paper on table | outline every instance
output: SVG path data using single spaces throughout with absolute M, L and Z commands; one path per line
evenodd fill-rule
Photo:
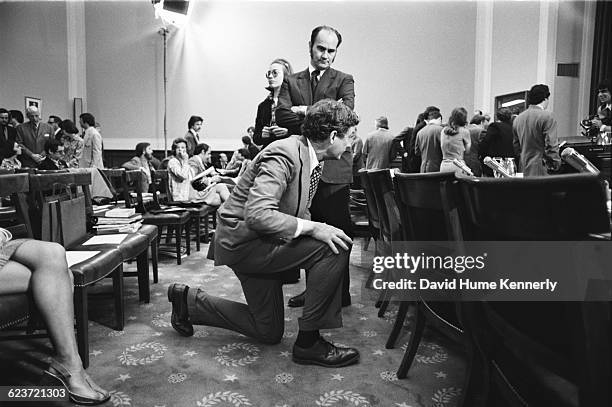
M 120 244 L 127 236 L 127 234 L 110 234 L 106 235 L 95 236 L 82 244 L 84 245 L 111 244 Z
M 89 259 L 101 252 L 99 251 L 66 251 L 66 259 L 69 267 Z

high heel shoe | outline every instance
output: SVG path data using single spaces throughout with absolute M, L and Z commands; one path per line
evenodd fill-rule
M 103 396 L 101 399 L 84 396 L 74 393 L 69 386 L 69 378 L 73 375 L 65 366 L 53 359 L 48 369 L 44 372 L 51 376 L 60 382 L 61 382 L 68 392 L 70 400 L 76 404 L 87 405 L 97 405 L 105 403 L 111 398 L 110 394 L 105 395 L 92 387 L 89 377 L 85 374 L 85 379 L 88 385 L 97 393 Z

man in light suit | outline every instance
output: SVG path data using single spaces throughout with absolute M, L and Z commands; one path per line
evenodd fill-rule
M 552 113 L 546 110 L 549 103 L 550 92 L 548 86 L 539 83 L 530 89 L 528 98 L 529 108 L 517 116 L 513 123 L 513 139 L 515 154 L 520 156 L 520 169 L 525 177 L 532 176 L 542 176 L 558 171 L 561 165 L 558 142 L 557 129 L 557 123 Z
M 19 158 L 23 167 L 36 168 L 40 162 L 44 159 L 44 147 L 45 143 L 54 132 L 50 125 L 41 121 L 40 113 L 38 108 L 34 106 L 29 106 L 26 110 L 26 115 L 29 121 L 17 127 L 17 142 L 22 148 L 22 153 Z
M 324 340 L 318 330 L 342 327 L 341 296 L 342 271 L 348 264 L 351 239 L 341 230 L 332 226 L 310 220 L 309 207 L 315 192 L 320 172 L 320 161 L 340 158 L 349 143 L 349 138 L 359 119 L 345 104 L 332 100 L 324 100 L 314 104 L 305 117 L 302 136 L 294 136 L 271 143 L 250 163 L 228 200 L 217 211 L 218 220 L 215 239 L 215 264 L 231 266 L 241 283 L 247 304 L 211 296 L 199 288 L 192 288 L 176 283 L 169 287 L 168 296 L 172 306 L 171 325 L 183 336 L 193 336 L 193 323 L 230 329 L 268 344 L 280 343 L 284 329 L 284 311 L 282 287 L 282 271 L 294 268 L 306 268 L 309 273 L 304 309 L 299 322 L 299 332 L 293 350 L 293 359 L 296 363 L 338 367 L 355 363 L 360 359 L 357 349 L 336 346 Z
M 351 109 L 354 109 L 354 81 L 352 76 L 331 68 L 342 40 L 341 34 L 334 28 L 327 26 L 319 26 L 312 31 L 309 43 L 310 65 L 306 70 L 289 76 L 284 79 L 279 96 L 279 105 L 275 113 L 277 125 L 288 129 L 288 134 L 301 134 L 300 126 L 309 106 L 325 98 L 341 101 Z M 314 220 L 330 224 L 341 229 L 348 235 L 353 235 L 349 209 L 349 187 L 352 182 L 352 152 L 349 145 L 340 160 L 327 162 L 324 166 L 320 184 L 312 204 L 311 213 Z M 351 304 L 349 289 L 350 280 L 348 266 L 344 270 L 342 297 L 343 307 Z M 289 307 L 299 307 L 304 305 L 305 293 L 289 299 Z

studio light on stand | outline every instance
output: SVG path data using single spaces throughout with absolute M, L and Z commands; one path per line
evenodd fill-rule
M 163 38 L 163 127 L 164 149 L 164 156 L 167 157 L 167 92 L 168 77 L 167 76 L 167 50 L 168 38 L 171 33 L 172 28 L 179 29 L 185 25 L 188 19 L 189 5 L 190 1 L 151 0 L 155 11 L 155 17 L 160 19 L 162 23 L 162 27 L 157 32 Z

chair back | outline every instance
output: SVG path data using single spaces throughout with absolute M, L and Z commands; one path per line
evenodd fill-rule
M 458 175 L 467 211 L 466 221 L 475 235 L 469 239 L 473 240 L 581 240 L 587 237 L 589 233 L 610 232 L 610 218 L 607 212 L 604 190 L 597 176 L 590 174 L 566 174 L 554 176 L 525 178 L 472 178 Z
M 366 199 L 367 208 L 369 220 L 373 228 L 375 228 L 378 232 L 380 229 L 380 221 L 376 204 L 373 188 L 367 175 L 367 171 L 365 169 L 361 169 L 358 173 L 359 175 Z
M 32 238 L 33 234 L 32 227 L 28 213 L 27 197 L 26 195 L 29 191 L 29 183 L 28 174 L 12 174 L 9 173 L 0 175 L 0 197 L 7 196 L 11 196 L 11 202 L 15 209 L 14 218 L 10 210 L 6 213 L 2 212 L 2 216 L 0 216 L 0 226 L 10 231 L 14 238 L 25 237 Z
M 120 199 L 125 202 L 125 207 L 129 208 L 132 207 L 131 202 L 130 196 L 127 188 L 125 175 L 126 171 L 124 168 L 115 168 L 111 169 L 102 169 L 100 170 L 109 181 L 114 190 L 113 198 L 116 205 Z
M 169 180 L 169 175 L 168 170 L 157 170 L 152 173 L 152 180 L 151 187 L 153 194 L 154 201 L 159 205 L 169 203 L 167 202 L 172 202 L 172 196 L 170 191 Z
M 367 177 L 371 186 L 376 204 L 380 227 L 381 237 L 383 240 L 388 242 L 402 240 L 402 231 L 400 227 L 400 216 L 394 196 L 393 184 L 389 169 L 382 169 L 378 170 L 367 170 Z

